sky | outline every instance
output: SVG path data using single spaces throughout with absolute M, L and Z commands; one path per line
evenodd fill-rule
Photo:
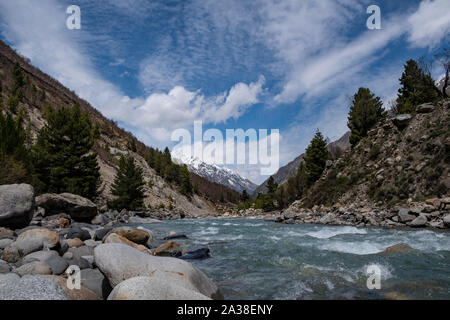
M 341 137 L 347 130 L 347 119 L 351 98 L 359 87 L 368 87 L 387 104 L 396 97 L 403 66 L 409 58 L 430 57 L 450 41 L 450 0 L 320 0 L 159 0 L 81 0 L 77 1 L 55 0 L 0 0 L 0 38 L 24 56 L 30 59 L 31 63 L 58 80 L 148 145 L 160 148 L 176 146 L 170 135 L 180 127 L 193 132 L 194 121 L 202 121 L 204 130 L 215 127 L 225 135 L 226 129 L 279 129 L 279 165 L 284 165 L 303 152 L 317 129 L 332 141 Z M 260 165 L 228 165 L 255 183 L 260 183 L 268 177 L 261 174 Z M 66 21 L 70 15 L 65 10 L 71 5 L 79 5 L 81 16 L 81 29 L 67 29 Z M 368 30 L 366 23 L 371 14 L 366 11 L 371 4 L 381 8 L 381 30 Z M 438 78 L 444 73 L 436 63 L 432 70 L 433 77 Z

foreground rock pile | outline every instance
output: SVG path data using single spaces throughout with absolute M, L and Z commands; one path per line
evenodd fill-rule
M 294 223 L 307 223 L 337 225 L 348 225 L 362 227 L 368 226 L 393 228 L 398 227 L 431 228 L 440 228 L 438 229 L 450 228 L 450 197 L 438 199 L 429 199 L 421 203 L 417 203 L 411 202 L 407 204 L 395 206 L 391 208 L 362 205 L 336 206 L 332 207 L 316 206 L 311 209 L 302 208 L 300 202 L 294 202 L 287 210 L 266 215 L 265 220 L 289 224 Z
M 30 185 L 0 185 L 0 299 L 39 300 L 94 300 L 105 299 L 116 300 L 139 299 L 198 299 L 202 300 L 222 298 L 218 288 L 207 276 L 188 262 L 174 257 L 190 259 L 207 257 L 210 250 L 206 248 L 186 253 L 174 239 L 186 238 L 185 235 L 169 234 L 161 245 L 152 232 L 141 227 L 117 226 L 117 223 L 151 224 L 161 222 L 153 218 L 140 216 L 127 212 L 106 212 L 100 215 L 95 204 L 87 199 L 71 194 L 46 194 L 36 197 Z M 80 287 L 73 288 L 71 280 L 79 277 Z

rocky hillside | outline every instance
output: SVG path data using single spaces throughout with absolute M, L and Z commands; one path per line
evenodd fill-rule
M 0 40 L 0 79 L 2 87 L 2 97 L 4 102 L 8 101 L 14 81 L 11 71 L 15 63 L 19 63 L 25 80 L 25 85 L 22 89 L 23 95 L 17 109 L 25 111 L 27 125 L 30 129 L 31 136 L 35 138 L 38 132 L 46 123 L 44 110 L 49 105 L 54 108 L 71 107 L 75 104 L 79 104 L 82 110 L 90 115 L 92 124 L 98 126 L 100 135 L 92 149 L 97 153 L 102 182 L 100 188 L 100 196 L 97 202 L 101 206 L 111 199 L 110 189 L 117 169 L 118 159 L 121 154 L 131 154 L 137 163 L 144 171 L 144 180 L 152 183 L 145 185 L 145 203 L 148 207 L 161 209 L 170 207 L 173 211 L 183 213 L 187 216 L 199 216 L 210 215 L 215 208 L 213 203 L 204 197 L 195 194 L 191 201 L 178 192 L 176 187 L 169 184 L 152 169 L 144 159 L 144 155 L 148 152 L 148 148 L 130 133 L 118 127 L 116 123 L 106 118 L 88 103 L 54 79 L 29 64 L 26 58 L 21 57 L 4 43 Z M 195 177 L 201 192 L 203 178 Z M 211 196 L 210 194 L 209 199 L 218 201 L 219 195 Z M 136 145 L 135 153 L 129 149 L 130 144 Z
M 305 154 L 301 154 L 296 158 L 285 166 L 281 167 L 273 177 L 276 183 L 280 185 L 286 182 L 290 177 L 295 175 L 301 162 L 302 162 Z M 337 159 L 343 152 L 350 148 L 349 138 L 350 136 L 350 132 L 347 132 L 339 139 L 333 142 L 328 145 L 328 149 L 333 159 Z M 267 189 L 266 184 L 267 184 L 267 180 L 257 187 L 253 193 L 253 196 L 256 197 L 260 193 L 266 193 Z
M 309 191 L 301 201 L 302 206 L 324 205 L 373 204 L 393 205 L 404 202 L 421 201 L 431 198 L 449 196 L 450 185 L 450 101 L 446 100 L 435 105 L 427 104 L 419 106 L 415 115 L 399 115 L 395 117 L 386 119 L 377 124 L 355 148 L 347 150 L 343 156 L 328 167 L 322 177 Z

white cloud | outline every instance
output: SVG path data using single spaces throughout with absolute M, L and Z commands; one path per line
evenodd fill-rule
M 446 38 L 448 39 L 450 31 L 450 1 L 446 0 L 436 0 L 432 1 L 428 0 L 424 0 L 420 5 L 417 11 L 408 18 L 408 22 L 410 26 L 408 41 L 417 47 L 433 47 Z

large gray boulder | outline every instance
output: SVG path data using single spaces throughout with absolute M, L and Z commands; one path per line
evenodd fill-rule
M 157 271 L 166 273 L 179 274 L 193 288 L 198 292 L 208 297 L 215 299 L 221 298 L 220 292 L 215 284 L 202 272 L 186 261 L 174 258 L 152 256 L 141 252 L 127 245 L 115 243 L 109 243 L 100 245 L 94 249 L 94 254 L 95 262 L 99 269 L 107 276 L 112 287 L 116 286 L 121 282 L 127 279 L 142 276 L 151 276 Z
M 50 275 L 52 274 L 52 270 L 51 270 L 49 265 L 42 261 L 32 261 L 32 262 L 24 264 L 18 268 L 14 269 L 13 272 L 19 274 L 20 276 L 29 275 Z
M 433 104 L 431 103 L 424 103 L 426 104 L 419 105 L 416 109 L 417 113 L 428 113 L 433 112 L 435 108 Z
M 0 226 L 6 227 L 14 229 L 21 228 L 28 226 L 33 217 L 35 207 L 34 190 L 32 186 L 27 184 L 15 184 L 11 185 L 0 185 Z
M 118 227 L 113 229 L 108 233 L 114 233 L 126 238 L 127 239 L 135 243 L 140 244 L 146 244 L 150 237 L 150 233 L 148 231 L 132 227 L 126 226 L 121 226 L 123 227 Z
M 44 208 L 46 216 L 62 213 L 63 212 L 69 214 L 72 219 L 78 221 L 85 221 L 90 222 L 97 214 L 97 206 L 90 200 L 80 196 L 68 193 L 64 193 L 62 194 L 44 194 L 36 197 L 36 204 L 40 207 Z
M 2 279 L 0 274 L 0 300 L 69 300 L 63 289 L 55 280 L 49 277 L 38 275 L 26 275 L 21 278 L 12 276 L 8 276 L 7 280 L 3 284 L 4 279 Z
M 450 214 L 446 215 L 443 219 L 443 222 L 446 227 L 450 227 Z
M 407 225 L 414 227 L 422 227 L 426 226 L 428 219 L 427 221 L 427 217 L 423 214 L 421 214 Z
M 107 300 L 209 300 L 211 299 L 198 292 L 176 284 L 154 277 L 143 277 L 142 276 L 128 279 L 122 282 L 114 288 Z
M 413 215 L 409 214 L 409 209 L 405 208 L 400 208 L 398 213 L 398 217 L 400 222 L 405 223 L 413 221 L 416 217 Z

